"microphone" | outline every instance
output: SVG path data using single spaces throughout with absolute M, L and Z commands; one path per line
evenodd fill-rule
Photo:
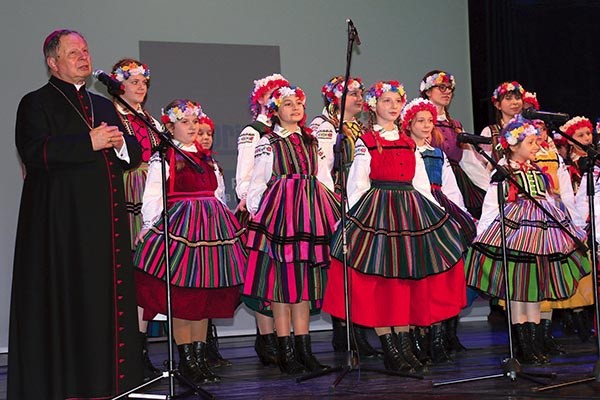
M 96 69 L 93 73 L 93 77 L 102 83 L 107 87 L 108 91 L 111 95 L 116 96 L 120 95 L 124 93 L 124 88 L 122 83 L 113 78 L 100 69 Z
M 569 115 L 565 113 L 553 112 L 541 111 L 537 111 L 533 108 L 529 108 L 522 111 L 522 116 L 527 119 L 539 119 L 548 122 L 564 123 L 570 119 Z
M 464 144 L 487 145 L 492 145 L 492 138 L 490 137 L 483 136 L 466 133 L 459 133 L 456 138 L 458 143 Z
M 361 45 L 361 41 L 359 37 L 358 32 L 353 22 L 350 18 L 347 18 L 346 21 L 348 23 L 350 32 L 354 35 L 354 38 L 357 45 Z

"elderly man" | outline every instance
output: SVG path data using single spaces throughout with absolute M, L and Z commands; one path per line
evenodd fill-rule
M 47 85 L 24 96 L 19 105 L 16 124 L 16 146 L 26 170 L 19 215 L 14 262 L 9 345 L 8 400 L 108 398 L 129 388 L 141 380 L 140 346 L 138 342 L 134 286 L 127 218 L 124 207 L 123 170 L 137 165 L 141 158 L 141 149 L 134 137 L 122 134 L 121 124 L 110 101 L 86 90 L 85 81 L 92 73 L 91 59 L 86 41 L 77 31 L 59 30 L 50 34 L 44 43 L 44 54 L 51 76 Z

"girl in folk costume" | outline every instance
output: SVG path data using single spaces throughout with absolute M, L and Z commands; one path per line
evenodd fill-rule
M 492 94 L 491 101 L 495 109 L 496 119 L 495 123 L 489 125 L 482 130 L 481 136 L 492 138 L 492 145 L 484 147 L 488 153 L 497 161 L 503 158 L 503 153 L 500 146 L 498 146 L 500 132 L 507 123 L 514 117 L 522 112 L 523 108 L 523 101 L 522 97 L 525 92 L 524 88 L 517 82 L 504 82 L 497 87 Z
M 124 172 L 124 180 L 126 207 L 128 215 L 131 238 L 131 248 L 135 250 L 135 240 L 142 226 L 142 218 L 141 214 L 142 198 L 148 171 L 148 163 L 153 149 L 160 143 L 157 135 L 117 100 L 113 99 L 115 107 L 127 134 L 135 137 L 142 147 L 142 162 L 138 167 Z M 148 66 L 136 60 L 127 58 L 120 60 L 112 67 L 111 76 L 122 84 L 123 92 L 121 97 L 126 103 L 153 123 L 155 128 L 162 130 L 161 124 L 150 115 L 143 107 L 146 100 L 150 79 L 150 71 Z M 144 367 L 144 376 L 148 378 L 160 373 L 160 370 L 153 366 L 148 354 L 147 335 L 148 321 L 143 319 L 143 309 L 138 306 L 138 318 L 139 328 L 142 345 L 142 359 Z
M 223 177 L 211 154 L 212 134 L 206 134 L 197 142 L 200 120 L 203 114 L 199 104 L 189 100 L 173 100 L 163 111 L 162 120 L 177 145 L 202 168 L 201 172 L 197 170 L 171 148 L 167 150 L 167 183 L 170 268 L 171 276 L 173 315 L 173 332 L 180 356 L 179 371 L 193 383 L 217 382 L 221 379 L 209 369 L 205 359 L 208 318 L 231 318 L 239 301 L 239 287 L 243 282 L 243 270 L 246 260 L 246 254 L 243 245 L 243 231 L 234 215 L 225 205 Z M 146 188 L 144 192 L 142 212 L 144 224 L 138 236 L 139 242 L 133 263 L 139 268 L 137 275 L 137 288 L 138 302 L 145 310 L 145 314 L 151 317 L 157 313 L 166 313 L 164 246 L 163 236 L 161 174 L 160 156 L 156 153 L 150 161 Z
M 437 112 L 435 123 L 436 130 L 441 134 L 441 141 L 434 146 L 439 147 L 446 155 L 451 166 L 464 199 L 466 208 L 474 218 L 479 218 L 481 211 L 481 207 L 489 182 L 489 174 L 484 164 L 478 157 L 470 145 L 458 144 L 456 136 L 463 131 L 462 123 L 450 116 L 449 107 L 454 95 L 456 84 L 454 76 L 446 72 L 434 69 L 425 75 L 420 84 L 420 91 L 421 97 L 428 99 L 435 105 Z
M 537 143 L 539 133 L 532 123 L 519 115 L 503 127 L 499 137 L 499 144 L 506 155 L 500 165 L 505 165 L 515 180 L 561 223 L 561 227 L 551 220 L 530 200 L 519 192 L 513 184 L 504 182 L 505 192 L 506 243 L 508 255 L 509 284 L 512 315 L 511 323 L 516 331 L 520 349 L 516 356 L 524 363 L 545 363 L 549 361 L 536 340 L 540 318 L 540 302 L 547 299 L 552 300 L 568 298 L 573 294 L 581 277 L 590 272 L 589 262 L 583 249 L 579 249 L 576 243 L 562 228 L 574 233 L 580 239 L 585 239 L 585 232 L 574 225 L 568 215 L 556 207 L 548 191 L 548 178 L 533 162 L 539 147 Z M 467 283 L 496 297 L 506 298 L 502 260 L 501 231 L 497 183 L 492 183 L 485 198 L 482 215 L 478 225 L 478 235 L 469 251 L 465 262 L 467 269 Z
M 465 249 L 458 227 L 432 196 L 430 184 L 422 159 L 412 139 L 399 131 L 397 123 L 405 100 L 404 87 L 396 81 L 381 81 L 373 85 L 366 94 L 366 106 L 369 110 L 370 129 L 356 142 L 354 160 L 349 172 L 348 187 L 349 212 L 346 226 L 339 226 L 332 242 L 332 257 L 342 259 L 342 234 L 346 231 L 349 247 L 347 255 L 351 293 L 351 315 L 353 322 L 374 328 L 381 341 L 386 369 L 397 371 L 416 371 L 424 368 L 413 352 L 409 331 L 410 325 L 428 326 L 457 315 L 465 303 L 465 287 L 462 255 Z M 345 317 L 343 267 L 332 263 L 328 276 L 324 310 L 339 318 Z
M 249 214 L 246 207 L 247 196 L 251 179 L 253 173 L 255 149 L 258 142 L 271 128 L 271 121 L 267 111 L 267 104 L 272 94 L 277 88 L 290 85 L 288 81 L 281 74 L 273 74 L 254 81 L 254 85 L 250 97 L 250 110 L 253 121 L 243 129 L 238 138 L 238 152 L 236 172 L 236 192 L 240 201 L 237 206 L 235 212 L 243 227 L 246 227 L 249 219 Z M 257 324 L 257 333 L 254 348 L 263 365 L 278 365 L 277 343 L 274 331 L 274 323 L 271 310 L 261 308 L 255 299 L 243 297 L 243 301 L 250 309 L 254 310 Z
M 340 191 L 345 182 L 341 182 L 341 175 L 335 162 L 334 148 L 336 143 L 341 113 L 340 109 L 345 80 L 344 76 L 334 76 L 322 87 L 321 91 L 325 106 L 321 115 L 314 118 L 309 126 L 318 140 L 320 157 L 324 158 L 327 167 L 333 176 L 336 192 Z M 363 109 L 363 95 L 364 87 L 360 77 L 350 77 L 348 83 L 348 88 L 344 111 L 344 122 L 342 128 L 345 138 L 342 149 L 342 161 L 346 178 L 353 159 L 355 141 L 364 133 L 364 128 L 357 118 Z M 351 349 L 358 352 L 360 356 L 370 358 L 380 355 L 368 342 L 366 329 L 357 325 L 353 325 L 351 340 Z M 346 321 L 332 316 L 333 331 L 332 344 L 335 351 L 342 352 L 347 350 Z M 331 263 L 339 263 L 334 258 Z
M 432 147 L 432 143 L 441 143 L 440 133 L 434 126 L 437 111 L 436 107 L 431 101 L 418 97 L 406 105 L 402 111 L 402 130 L 414 140 L 418 150 L 422 156 L 431 186 L 431 191 L 434 197 L 460 226 L 464 242 L 471 243 L 476 235 L 476 228 L 472 218 L 464 206 L 464 202 L 451 166 L 445 154 L 440 147 Z M 464 349 L 456 334 L 458 317 L 454 317 L 441 324 L 434 324 L 432 331 L 442 329 L 446 341 L 445 346 L 438 346 L 430 348 L 431 358 L 434 362 L 444 362 L 450 360 L 447 351 L 460 351 Z M 421 328 L 415 328 L 415 340 L 418 349 L 426 349 L 428 345 L 420 345 L 429 334 Z M 420 351 L 421 359 L 427 360 L 428 356 L 425 351 Z
M 330 264 L 329 244 L 334 225 L 339 217 L 339 202 L 333 193 L 333 183 L 330 172 L 319 160 L 317 140 L 304 127 L 305 94 L 299 87 L 287 86 L 276 89 L 267 104 L 273 127 L 257 144 L 254 168 L 247 198 L 247 206 L 252 218 L 248 225 L 248 235 L 247 246 L 250 250 L 243 294 L 260 299 L 262 304 L 271 306 L 275 322 L 279 354 L 279 366 L 282 372 L 292 374 L 306 371 L 315 371 L 325 368 L 316 359 L 312 353 L 309 331 L 309 311 L 320 309 L 326 277 L 325 269 Z M 293 325 L 295 345 L 292 345 L 290 325 Z

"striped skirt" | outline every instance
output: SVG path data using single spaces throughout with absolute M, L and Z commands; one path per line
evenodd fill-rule
M 330 243 L 333 227 L 339 217 L 339 202 L 335 195 L 312 176 L 296 175 L 282 177 L 271 182 L 270 186 L 265 193 L 258 212 L 249 223 L 247 246 L 250 251 L 246 273 L 243 294 L 259 299 L 284 303 L 297 303 L 301 301 L 310 301 L 313 309 L 318 308 L 323 295 L 326 276 L 325 269 L 330 263 Z
M 574 294 L 580 279 L 591 271 L 589 260 L 585 252 L 578 249 L 573 239 L 551 220 L 531 201 L 520 199 L 505 206 L 505 220 L 509 282 L 510 300 L 525 302 L 537 302 L 547 299 L 552 300 L 568 298 Z M 500 225 L 499 215 L 486 230 L 476 238 L 468 254 L 465 262 L 468 285 L 475 287 L 496 297 L 506 298 L 502 260 Z M 571 232 L 575 233 L 579 239 L 585 240 L 585 232 L 573 225 L 563 212 L 545 200 L 539 200 L 545 209 L 549 211 Z
M 142 217 L 141 213 L 142 203 L 142 198 L 148 171 L 148 163 L 141 163 L 138 168 L 124 171 L 124 185 L 126 210 L 128 215 L 131 238 L 131 249 L 135 249 L 134 241 L 141 229 L 142 225 Z
M 197 288 L 219 288 L 235 286 L 243 283 L 244 268 L 247 256 L 244 246 L 244 231 L 230 210 L 214 196 L 178 201 L 172 204 L 168 211 L 169 235 L 169 251 L 171 270 L 171 284 L 178 287 Z M 134 265 L 148 274 L 160 279 L 165 279 L 163 224 L 161 218 L 144 237 L 144 241 L 136 250 L 134 257 Z
M 451 161 L 449 160 L 451 166 L 453 170 L 459 189 L 463 196 L 465 206 L 471 215 L 476 219 L 480 219 L 481 215 L 483 202 L 486 192 L 473 183 L 465 171 L 461 168 L 457 162 Z
M 373 181 L 372 186 L 349 212 L 346 227 L 348 250 L 347 259 L 350 266 L 363 273 L 391 278 L 411 278 L 418 279 L 447 270 L 456 264 L 461 259 L 466 248 L 466 244 L 459 233 L 460 228 L 445 211 L 424 197 L 409 184 Z M 334 236 L 332 244 L 332 257 L 342 260 L 342 230 L 340 225 Z
M 432 193 L 434 197 L 449 214 L 460 227 L 460 233 L 463 238 L 463 241 L 468 244 L 472 243 L 476 235 L 476 227 L 472 217 L 453 202 L 443 193 L 441 189 L 432 189 Z

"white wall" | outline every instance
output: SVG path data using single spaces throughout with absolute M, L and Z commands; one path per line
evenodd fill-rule
M 416 96 L 420 78 L 429 70 L 439 68 L 451 71 L 457 79 L 458 87 L 452 109 L 454 117 L 463 121 L 466 131 L 472 128 L 469 61 L 467 0 L 189 0 L 110 0 L 96 1 L 82 0 L 22 1 L 7 0 L 0 2 L 0 40 L 2 94 L 0 98 L 0 122 L 4 139 L 0 148 L 0 346 L 0 353 L 7 350 L 10 289 L 15 231 L 22 180 L 14 143 L 14 131 L 16 108 L 22 95 L 43 85 L 47 78 L 42 52 L 43 39 L 52 30 L 65 27 L 81 31 L 87 38 L 96 68 L 108 69 L 118 59 L 125 56 L 139 57 L 138 44 L 140 40 L 209 43 L 278 45 L 281 52 L 281 71 L 287 78 L 303 87 L 308 96 L 308 116 L 316 115 L 321 108 L 320 87 L 331 75 L 344 73 L 346 44 L 346 18 L 353 18 L 363 44 L 355 55 L 351 73 L 362 76 L 367 85 L 378 79 L 397 79 L 404 82 L 410 98 Z M 186 79 L 203 79 L 200 65 L 197 76 L 182 77 Z M 174 59 L 174 74 L 177 69 Z

